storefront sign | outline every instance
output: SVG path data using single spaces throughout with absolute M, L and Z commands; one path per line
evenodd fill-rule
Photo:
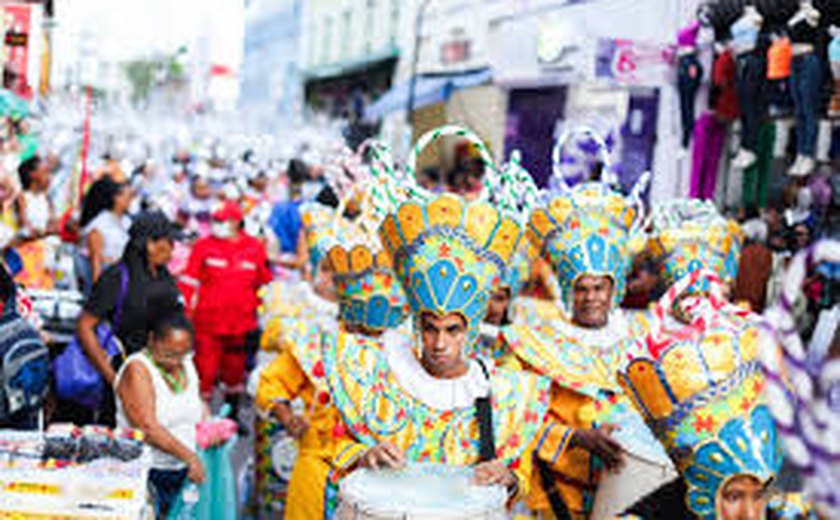
M 537 56 L 540 67 L 556 72 L 573 72 L 580 69 L 581 63 L 587 61 L 584 50 L 586 48 L 585 37 L 581 33 L 579 28 L 574 25 L 555 18 L 551 18 L 540 22 L 538 27 Z
M 6 3 L 1 6 L 4 19 L 4 31 L 3 36 L 4 50 L 3 63 L 4 69 L 14 74 L 14 80 L 10 86 L 11 90 L 22 97 L 28 99 L 32 97 L 34 88 L 38 86 L 41 74 L 42 62 L 41 51 L 45 48 L 42 43 L 43 38 L 42 17 L 43 10 L 42 6 L 19 3 Z
M 672 73 L 672 62 L 673 50 L 670 45 L 654 44 L 624 39 L 607 39 L 603 38 L 598 40 L 596 60 L 596 77 L 600 79 L 608 79 L 622 84 L 637 85 L 653 85 L 667 83 Z
M 468 40 L 454 40 L 442 44 L 440 48 L 440 59 L 442 64 L 447 65 L 452 65 L 468 61 L 471 56 L 471 42 Z
M 5 18 L 5 26 L 6 32 L 4 36 L 5 52 L 5 60 L 4 67 L 14 73 L 16 77 L 10 89 L 21 96 L 27 98 L 31 97 L 31 90 L 28 79 L 29 55 L 29 37 L 32 7 L 25 4 L 9 4 L 3 6 Z

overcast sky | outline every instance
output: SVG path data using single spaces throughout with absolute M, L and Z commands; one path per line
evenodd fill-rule
M 181 45 L 191 45 L 201 34 L 210 35 L 210 59 L 216 62 L 238 65 L 241 60 L 243 0 L 56 0 L 56 24 L 64 27 L 73 32 L 86 30 L 94 32 L 98 51 L 114 57 L 129 58 L 158 51 L 172 52 Z

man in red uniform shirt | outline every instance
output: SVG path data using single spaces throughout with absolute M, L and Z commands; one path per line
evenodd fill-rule
M 209 402 L 218 378 L 225 384 L 226 400 L 234 407 L 234 417 L 237 417 L 239 399 L 244 391 L 246 367 L 246 336 L 257 328 L 258 289 L 272 279 L 264 244 L 242 231 L 242 211 L 236 203 L 229 202 L 212 214 L 211 235 L 195 242 L 187 267 L 180 279 L 180 284 L 195 326 L 196 338 L 195 364 L 200 377 L 202 397 Z

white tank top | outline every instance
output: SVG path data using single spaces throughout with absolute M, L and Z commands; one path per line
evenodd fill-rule
M 149 373 L 152 379 L 156 411 L 158 422 L 183 444 L 191 450 L 197 450 L 196 433 L 196 426 L 202 420 L 203 406 L 200 396 L 198 376 L 191 355 L 183 360 L 187 382 L 181 393 L 174 393 L 144 350 L 129 356 L 121 368 L 115 380 L 115 387 L 118 385 L 126 368 L 133 362 L 140 362 Z M 164 470 L 175 470 L 185 468 L 185 463 L 169 454 L 152 447 L 152 468 Z M 117 398 L 117 423 L 119 427 L 132 427 L 126 416 L 120 399 Z

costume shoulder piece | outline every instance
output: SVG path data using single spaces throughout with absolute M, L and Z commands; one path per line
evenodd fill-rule
M 343 334 L 337 337 L 332 336 L 325 346 L 325 365 L 327 378 L 335 404 L 355 437 L 365 444 L 373 445 L 382 441 L 393 442 L 406 452 L 408 459 L 420 461 L 433 461 L 464 465 L 476 463 L 479 451 L 479 438 L 474 406 L 471 400 L 454 407 L 433 406 L 417 396 L 422 382 L 409 389 L 409 384 L 418 382 L 400 379 L 393 367 L 399 362 L 410 366 L 412 361 L 417 366 L 418 379 L 429 378 L 412 355 L 409 339 L 389 335 L 384 350 L 375 342 L 365 338 Z M 497 451 L 499 458 L 508 463 L 518 459 L 541 427 L 548 405 L 549 381 L 533 375 L 490 368 L 490 386 Z
M 621 391 L 616 379 L 617 370 L 626 359 L 629 350 L 633 345 L 630 323 L 622 312 L 615 312 L 610 319 L 610 325 L 600 330 L 592 331 L 573 326 L 564 320 L 555 320 L 548 322 L 524 323 L 503 328 L 503 336 L 509 350 L 538 373 L 550 378 L 559 385 L 596 399 L 605 391 L 616 392 Z
M 288 350 L 305 374 L 317 393 L 322 393 L 328 391 L 324 378 L 324 374 L 322 358 L 322 349 L 323 335 L 330 333 L 323 325 L 325 320 L 294 319 L 290 318 L 282 320 L 281 326 L 281 338 L 284 348 Z M 337 322 L 330 320 L 335 323 L 337 328 Z
M 514 300 L 511 307 L 511 313 L 513 321 L 517 323 L 528 324 L 549 322 L 563 318 L 563 313 L 557 302 L 549 300 L 544 300 L 528 297 L 522 297 Z

